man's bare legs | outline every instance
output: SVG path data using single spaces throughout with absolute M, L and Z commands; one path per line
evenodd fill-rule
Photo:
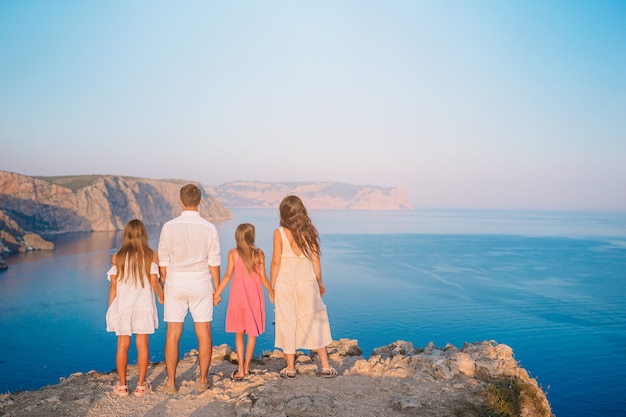
M 176 372 L 179 356 L 179 343 L 183 328 L 183 322 L 168 322 L 167 325 L 165 352 L 165 357 L 167 377 L 167 387 L 175 388 L 175 382 Z
M 212 357 L 212 342 L 210 322 L 195 322 L 194 325 L 195 330 L 198 341 L 198 358 L 200 375 L 198 383 L 202 384 L 208 384 L 208 373 Z

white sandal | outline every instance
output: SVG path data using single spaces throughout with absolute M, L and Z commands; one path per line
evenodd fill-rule
M 145 385 L 137 385 L 137 386 L 133 394 L 135 396 L 140 397 L 151 392 L 152 388 L 148 381 L 145 381 Z
M 284 367 L 279 373 L 280 376 L 284 378 L 295 378 L 297 374 L 296 370 L 290 371 L 289 371 L 287 367 Z
M 125 397 L 129 395 L 128 390 L 128 386 L 126 385 L 120 385 L 116 384 L 113 388 L 113 393 L 120 397 Z
M 338 372 L 332 367 L 328 367 L 330 368 L 322 368 L 322 370 L 321 375 L 325 378 L 333 378 L 337 376 L 338 376 Z

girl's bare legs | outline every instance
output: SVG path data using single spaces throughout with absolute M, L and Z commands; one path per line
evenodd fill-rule
M 236 333 L 236 340 L 235 342 L 238 361 L 238 370 L 236 374 L 237 377 L 242 377 L 245 375 L 244 368 L 244 333 L 243 332 L 239 333 Z
M 145 379 L 146 377 L 149 359 L 149 334 L 136 334 L 135 338 L 138 356 L 138 369 L 139 373 L 138 380 L 138 385 L 145 386 Z
M 130 336 L 118 336 L 117 341 L 116 364 L 118 375 L 120 380 L 118 385 L 123 386 L 127 385 L 126 377 L 126 373 L 128 360 L 128 353 L 130 342 Z
M 256 336 L 252 336 L 248 335 L 248 337 L 246 349 L 246 353 L 245 362 L 243 368 L 244 374 L 247 374 L 246 375 L 250 373 L 250 363 L 253 356 L 256 343 Z

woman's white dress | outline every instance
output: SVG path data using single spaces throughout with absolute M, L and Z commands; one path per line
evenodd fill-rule
M 313 264 L 304 254 L 297 255 L 293 252 L 282 226 L 280 232 L 283 243 L 282 247 L 281 262 L 275 284 L 275 347 L 282 349 L 284 353 L 293 354 L 298 349 L 318 349 L 327 346 L 332 340 L 326 307 L 322 300 L 314 269 Z
M 119 336 L 123 335 L 142 334 L 153 334 L 158 326 L 158 315 L 156 307 L 155 296 L 148 277 L 144 277 L 144 284 L 143 288 L 138 282 L 135 287 L 132 275 L 127 275 L 121 283 L 118 278 L 116 297 L 107 311 L 106 316 L 106 330 L 110 332 L 114 332 Z M 107 277 L 110 282 L 111 275 L 117 275 L 117 269 L 114 264 L 107 273 Z M 159 272 L 157 263 L 152 262 L 150 273 L 158 275 Z M 128 267 L 125 271 L 129 271 Z

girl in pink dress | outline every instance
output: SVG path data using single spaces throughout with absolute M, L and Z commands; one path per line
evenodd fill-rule
M 107 274 L 110 281 L 109 300 L 109 307 L 106 314 L 106 330 L 117 334 L 117 343 L 116 362 L 119 379 L 119 383 L 114 386 L 113 391 L 117 396 L 127 396 L 129 392 L 126 379 L 126 375 L 130 338 L 134 333 L 138 356 L 137 361 L 139 373 L 137 386 L 133 395 L 140 396 L 151 392 L 151 386 L 146 380 L 149 357 L 148 337 L 158 328 L 158 319 L 154 293 L 158 296 L 159 302 L 163 303 L 164 293 L 158 278 L 158 262 L 156 252 L 149 247 L 145 225 L 141 220 L 135 219 L 128 222 L 124 229 L 124 235 L 121 247 L 112 257 L 112 266 Z
M 266 318 L 264 300 L 261 284 L 267 289 L 272 304 L 274 295 L 265 271 L 265 259 L 264 252 L 255 245 L 255 228 L 251 223 L 239 224 L 235 232 L 236 248 L 231 249 L 228 254 L 228 263 L 226 272 L 219 286 L 214 294 L 214 304 L 217 305 L 221 299 L 220 295 L 232 278 L 232 282 L 227 309 L 225 326 L 227 332 L 236 334 L 235 341 L 238 360 L 238 369 L 231 374 L 231 379 L 241 379 L 250 373 L 249 368 L 254 351 L 257 336 L 265 332 L 265 322 Z M 244 349 L 244 334 L 248 335 L 248 347 Z

